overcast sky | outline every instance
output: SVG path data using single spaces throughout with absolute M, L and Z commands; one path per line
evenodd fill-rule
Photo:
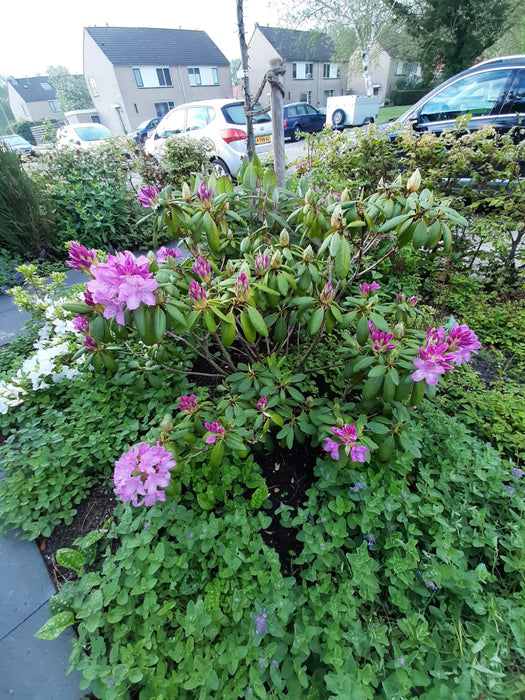
M 206 31 L 229 60 L 240 56 L 236 22 L 236 0 L 30 0 L 19 3 L 5 0 L 0 15 L 0 75 L 21 77 L 45 74 L 48 66 L 64 65 L 72 73 L 82 73 L 83 28 L 89 26 L 122 26 L 197 29 Z M 269 0 L 244 0 L 245 28 L 248 42 L 256 22 L 262 25 L 277 26 L 277 11 L 268 7 Z

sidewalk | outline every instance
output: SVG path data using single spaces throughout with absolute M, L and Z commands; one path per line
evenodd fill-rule
M 34 542 L 20 539 L 20 533 L 13 531 L 5 538 L 0 537 L 0 560 L 2 564 L 0 576 L 0 690 L 0 698 L 19 700 L 79 700 L 87 695 L 78 688 L 82 677 L 76 670 L 67 675 L 73 630 L 69 627 L 56 640 L 48 641 L 38 639 L 33 636 L 50 617 L 48 601 L 56 592 L 38 548 Z M 0 295 L 0 346 L 8 343 L 22 332 L 25 322 L 31 318 L 29 313 L 19 311 L 9 295 Z M 67 287 L 87 280 L 84 274 L 72 270 L 68 275 Z

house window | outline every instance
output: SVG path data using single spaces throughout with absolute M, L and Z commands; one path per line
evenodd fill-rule
M 49 100 L 48 102 L 50 107 L 53 112 L 58 112 L 60 111 L 59 107 L 58 102 L 57 100 Z
M 92 115 L 91 117 L 91 121 L 94 123 L 101 123 L 100 121 L 100 117 L 97 115 Z
M 192 67 L 188 67 L 188 73 L 190 85 L 195 87 L 200 86 L 206 86 L 219 85 L 218 69 L 216 67 L 204 66 L 194 66 Z
M 88 80 L 89 86 L 90 87 L 92 96 L 95 97 L 99 95 L 97 88 L 95 79 L 91 76 Z
M 302 80 L 307 79 L 312 79 L 313 75 L 313 63 L 297 62 L 298 63 L 293 62 L 293 78 Z
M 332 89 L 328 90 L 324 90 L 323 95 L 323 104 L 326 106 L 328 98 L 333 96 L 334 94 L 334 90 Z
M 340 68 L 338 64 L 334 63 L 323 63 L 323 79 L 336 79 L 340 77 Z
M 199 86 L 203 83 L 201 82 L 200 69 L 197 67 L 188 67 L 189 82 L 191 86 Z
M 52 90 L 52 88 L 50 84 L 46 82 L 42 82 L 44 83 L 40 83 L 42 89 L 50 91 Z
M 172 87 L 172 81 L 170 71 L 168 67 L 163 67 L 141 66 L 132 69 L 137 88 Z
M 169 68 L 157 68 L 156 70 L 159 86 L 172 86 L 172 82 L 170 73 Z
M 168 101 L 166 102 L 159 102 L 155 104 L 156 115 L 161 118 L 167 114 L 170 110 L 174 108 L 174 101 Z
M 301 102 L 305 102 L 310 103 L 311 101 L 312 95 L 312 91 L 301 91 L 300 94 L 299 101 Z
M 396 65 L 395 74 L 396 76 L 403 75 L 404 75 L 404 66 L 402 61 L 398 61 Z

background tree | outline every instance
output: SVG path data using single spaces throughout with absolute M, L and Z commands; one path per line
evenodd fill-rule
M 47 70 L 50 84 L 55 88 L 57 100 L 62 111 L 82 109 L 88 109 L 93 107 L 92 101 L 85 81 L 83 75 L 73 75 L 69 73 L 68 69 L 63 66 L 50 66 Z
M 387 0 L 397 17 L 405 19 L 408 31 L 416 43 L 424 81 L 431 82 L 435 76 L 436 70 L 442 69 L 442 77 L 447 78 L 472 65 L 509 27 L 513 11 L 518 5 L 517 0 Z
M 241 66 L 241 58 L 233 58 L 230 63 L 230 69 L 231 75 L 232 85 L 235 86 L 239 85 L 241 81 L 238 76 L 238 72 Z
M 370 60 L 374 46 L 379 42 L 382 32 L 392 23 L 394 16 L 392 9 L 382 0 L 286 0 L 285 8 L 285 19 L 290 25 L 320 28 L 333 35 L 339 55 L 346 45 L 348 51 L 358 49 L 360 55 L 367 96 L 373 94 L 372 80 L 370 74 Z M 350 52 L 340 58 L 346 60 L 350 58 Z
M 4 134 L 8 132 L 8 126 L 14 121 L 14 117 L 9 106 L 8 95 L 7 80 L 5 76 L 0 76 L 0 133 Z

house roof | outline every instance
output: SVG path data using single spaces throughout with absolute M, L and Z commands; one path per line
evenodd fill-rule
M 113 27 L 89 27 L 84 30 L 90 35 L 114 66 L 150 65 L 163 66 L 188 65 L 202 65 L 225 66 L 229 65 L 229 61 L 205 32 L 196 30 Z
M 256 25 L 256 27 L 272 45 L 280 55 L 284 61 L 304 61 L 327 62 L 333 60 L 335 51 L 333 43 L 329 36 L 322 32 L 314 30 L 305 31 L 281 28 L 268 27 Z
M 56 94 L 55 90 L 49 81 L 49 76 L 32 76 L 34 77 L 14 78 L 9 78 L 9 82 L 19 95 L 23 98 L 26 103 L 46 101 L 56 99 Z

